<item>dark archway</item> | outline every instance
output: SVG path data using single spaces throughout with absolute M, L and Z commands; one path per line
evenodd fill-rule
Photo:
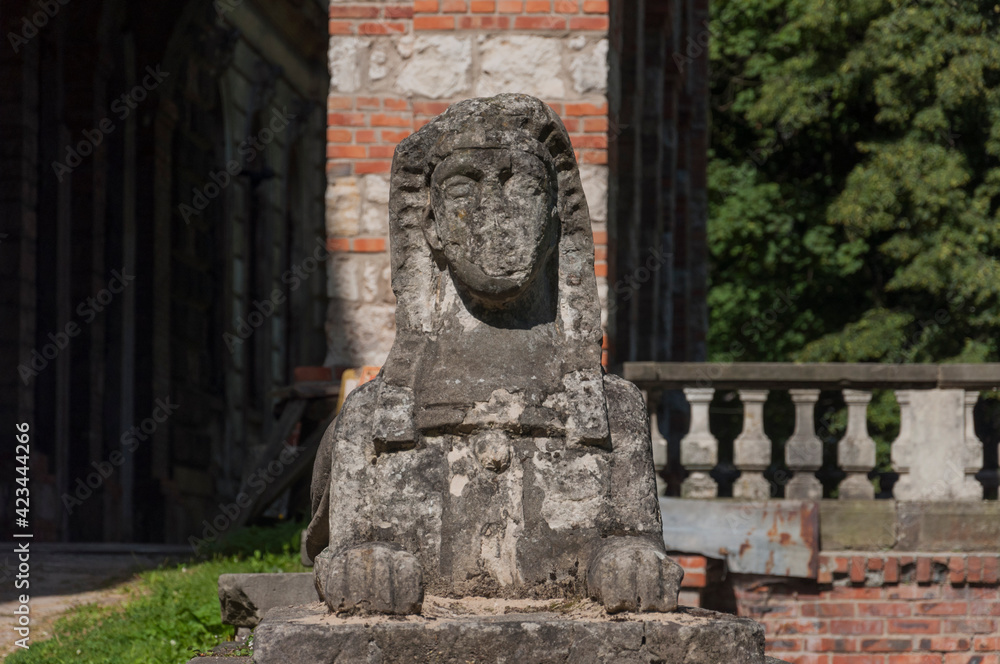
M 323 224 L 324 107 L 327 88 L 325 3 L 310 0 L 231 3 L 109 1 L 65 4 L 22 44 L 0 54 L 0 113 L 4 166 L 0 174 L 0 261 L 4 266 L 0 336 L 13 352 L 4 354 L 0 414 L 5 426 L 28 421 L 33 429 L 33 531 L 40 540 L 185 541 L 239 486 L 245 458 L 260 441 L 271 415 L 270 393 L 289 378 L 287 338 L 323 337 L 322 324 L 290 331 L 287 310 L 270 317 L 256 354 L 267 375 L 251 378 L 242 355 L 231 351 L 226 336 L 292 264 L 303 259 L 303 245 L 287 238 L 290 223 L 306 226 L 292 232 L 311 235 Z M 273 107 L 300 110 L 264 148 L 273 174 L 256 217 L 256 254 L 246 252 L 248 201 L 254 178 L 240 153 L 254 115 L 267 124 Z M 3 4 L 2 32 L 19 32 L 39 7 L 19 0 Z M 323 297 L 323 271 L 298 296 Z M 292 143 L 297 146 L 295 172 L 287 166 Z M 0 463 L 5 469 L 14 461 L 5 448 Z M 256 291 L 245 286 L 247 275 L 257 275 Z M 0 494 L 5 519 L 13 503 Z M 294 360 L 320 363 L 323 348 L 312 357 Z M 246 397 L 249 384 L 259 386 L 252 402 Z

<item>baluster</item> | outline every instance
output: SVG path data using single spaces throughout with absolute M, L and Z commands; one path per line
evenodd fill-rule
M 867 420 L 867 406 L 872 397 L 869 391 L 844 389 L 843 395 L 848 411 L 847 431 L 838 444 L 838 463 L 848 476 L 839 484 L 839 498 L 844 500 L 853 499 L 874 499 L 874 487 L 866 475 L 875 467 L 875 443 L 868 433 Z
M 983 500 L 983 485 L 974 477 L 983 467 L 983 442 L 976 436 L 974 421 L 974 408 L 980 396 L 978 391 L 965 391 L 964 406 L 965 427 L 964 432 L 964 480 L 958 496 L 959 500 Z
M 681 492 L 684 498 L 712 498 L 718 495 L 718 485 L 708 474 L 717 465 L 718 451 L 718 441 L 711 433 L 709 423 L 709 407 L 714 395 L 714 388 L 685 388 L 683 392 L 690 405 L 690 430 L 681 441 L 681 463 L 691 474 L 683 481 Z
M 914 488 L 911 468 L 913 451 L 912 424 L 913 414 L 910 390 L 896 390 L 895 394 L 900 410 L 900 428 L 898 436 L 891 445 L 891 457 L 893 469 L 899 473 L 899 478 L 893 488 L 893 497 L 897 500 L 917 500 L 917 494 Z
M 733 497 L 765 501 L 771 494 L 769 482 L 763 477 L 763 471 L 767 469 L 771 461 L 771 442 L 764 431 L 763 420 L 763 410 L 769 390 L 738 390 L 739 395 L 744 407 L 743 430 L 734 442 L 734 463 L 742 473 L 733 486 Z
M 795 430 L 785 445 L 785 457 L 787 466 L 795 474 L 786 486 L 785 495 L 787 499 L 818 500 L 822 498 L 822 486 L 814 473 L 822 466 L 823 443 L 815 433 L 814 412 L 820 393 L 819 389 L 792 389 L 788 391 L 796 409 Z
M 658 423 L 658 411 L 661 401 L 662 392 L 658 391 L 643 392 L 646 401 L 650 427 L 650 433 L 657 491 L 658 496 L 666 495 L 667 483 L 661 477 L 662 471 L 666 468 L 668 461 L 668 452 L 667 441 L 661 434 Z

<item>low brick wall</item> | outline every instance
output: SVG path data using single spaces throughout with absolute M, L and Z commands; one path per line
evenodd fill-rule
M 966 554 L 828 552 L 821 554 L 819 580 L 721 573 L 716 562 L 697 556 L 676 556 L 692 579 L 684 579 L 681 603 L 734 613 L 758 620 L 766 627 L 768 653 L 794 664 L 1000 664 L 1000 553 Z

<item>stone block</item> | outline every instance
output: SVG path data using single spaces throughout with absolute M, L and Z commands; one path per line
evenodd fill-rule
M 400 71 L 403 61 L 402 57 L 390 38 L 383 37 L 376 40 L 372 46 L 368 62 L 368 89 L 373 92 L 380 91 L 393 92 L 396 81 L 396 74 Z
M 369 304 L 391 302 L 391 293 L 389 258 L 386 254 L 352 254 L 336 254 L 331 262 L 330 275 L 333 290 L 332 298 Z
M 689 607 L 673 613 L 621 614 L 610 620 L 595 603 L 493 600 L 478 598 L 451 600 L 427 597 L 424 616 L 410 616 L 403 619 L 372 615 L 342 617 L 329 613 L 323 604 L 273 609 L 256 629 L 254 661 L 258 664 L 317 664 L 330 662 L 429 663 L 507 663 L 530 664 L 557 663 L 592 664 L 612 662 L 619 664 L 766 664 L 763 627 L 748 619 Z
M 574 90 L 580 94 L 594 93 L 605 94 L 607 90 L 608 72 L 608 51 L 609 45 L 607 39 L 602 39 L 588 47 L 581 47 L 580 52 L 572 56 L 570 60 L 570 71 L 572 76 Z M 572 42 L 571 47 L 576 46 Z
M 607 199 L 609 172 L 608 166 L 598 165 L 581 165 L 580 170 L 582 183 L 589 208 L 591 220 L 594 224 L 606 222 L 607 218 Z
M 503 35 L 486 40 L 481 47 L 480 75 L 476 87 L 477 95 L 488 96 L 506 92 L 523 93 L 547 99 L 561 99 L 565 97 L 566 91 L 562 78 L 562 38 L 521 35 Z
M 332 299 L 329 306 L 326 328 L 329 352 L 324 364 L 328 366 L 381 366 L 385 362 L 395 334 L 395 308 L 390 304 L 348 302 Z
M 326 230 L 328 236 L 355 236 L 359 233 L 361 210 L 361 199 L 357 177 L 335 177 L 328 183 L 325 196 L 326 206 Z
M 389 183 L 383 176 L 375 174 L 364 175 L 363 181 L 364 193 L 364 201 L 362 205 L 361 224 L 361 234 L 365 236 L 384 236 L 388 234 L 388 224 L 389 212 L 388 208 L 389 194 Z
M 389 182 L 384 176 L 376 174 L 370 174 L 364 176 L 363 180 L 366 200 L 373 203 L 388 204 L 390 199 L 390 195 Z M 385 230 L 388 230 L 387 218 L 385 224 Z
M 404 65 L 397 80 L 397 87 L 405 93 L 432 99 L 439 99 L 457 96 L 467 91 L 469 86 L 469 74 L 472 63 L 472 45 L 470 39 L 444 35 L 418 36 L 413 42 L 412 53 Z
M 255 627 L 267 611 L 275 607 L 309 604 L 319 600 L 313 573 L 278 573 L 274 574 L 224 574 L 219 576 L 218 587 L 222 623 L 239 627 Z
M 346 36 L 331 37 L 329 52 L 330 84 L 331 92 L 350 93 L 359 90 L 362 82 L 361 77 L 362 72 L 361 63 L 367 59 L 367 49 L 370 43 L 370 39 Z
M 1000 502 L 897 502 L 898 520 L 898 541 L 895 549 L 902 551 L 948 551 L 963 552 L 1000 551 Z
M 891 549 L 896 543 L 896 505 L 895 501 L 843 500 L 838 501 L 824 500 L 819 502 L 820 508 L 820 542 L 822 550 L 854 550 L 873 551 Z
M 388 206 L 376 203 L 366 202 L 364 205 L 361 220 L 361 234 L 367 236 L 377 236 L 386 235 L 388 228 Z

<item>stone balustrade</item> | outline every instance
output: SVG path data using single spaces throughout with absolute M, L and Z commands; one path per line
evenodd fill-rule
M 678 444 L 679 464 L 687 475 L 674 493 L 689 498 L 718 497 L 719 442 L 710 425 L 710 407 L 717 392 L 735 392 L 743 406 L 743 429 L 732 443 L 732 463 L 740 474 L 732 484 L 732 497 L 758 501 L 776 496 L 775 483 L 764 478 L 766 470 L 778 467 L 784 498 L 812 500 L 830 496 L 834 488 L 838 498 L 848 500 L 875 500 L 876 443 L 869 432 L 867 411 L 874 389 L 893 389 L 900 411 L 899 434 L 891 444 L 891 470 L 898 475 L 890 497 L 905 501 L 983 500 L 985 473 L 996 483 L 996 471 L 984 473 L 984 444 L 975 431 L 974 410 L 982 392 L 1000 387 L 1000 364 L 896 365 L 835 363 L 798 364 L 786 363 L 626 363 L 623 375 L 644 390 L 650 414 L 654 457 L 661 495 L 668 490 L 661 471 L 669 465 L 668 442 L 660 431 L 658 413 L 664 391 L 681 390 L 690 408 L 690 425 Z M 824 443 L 817 431 L 815 410 L 822 391 L 840 391 L 846 410 L 846 430 L 836 443 L 834 472 L 841 479 L 825 489 L 817 475 L 824 466 Z M 785 442 L 783 459 L 773 455 L 773 443 L 765 428 L 764 407 L 770 393 L 786 389 L 795 412 L 794 430 Z

